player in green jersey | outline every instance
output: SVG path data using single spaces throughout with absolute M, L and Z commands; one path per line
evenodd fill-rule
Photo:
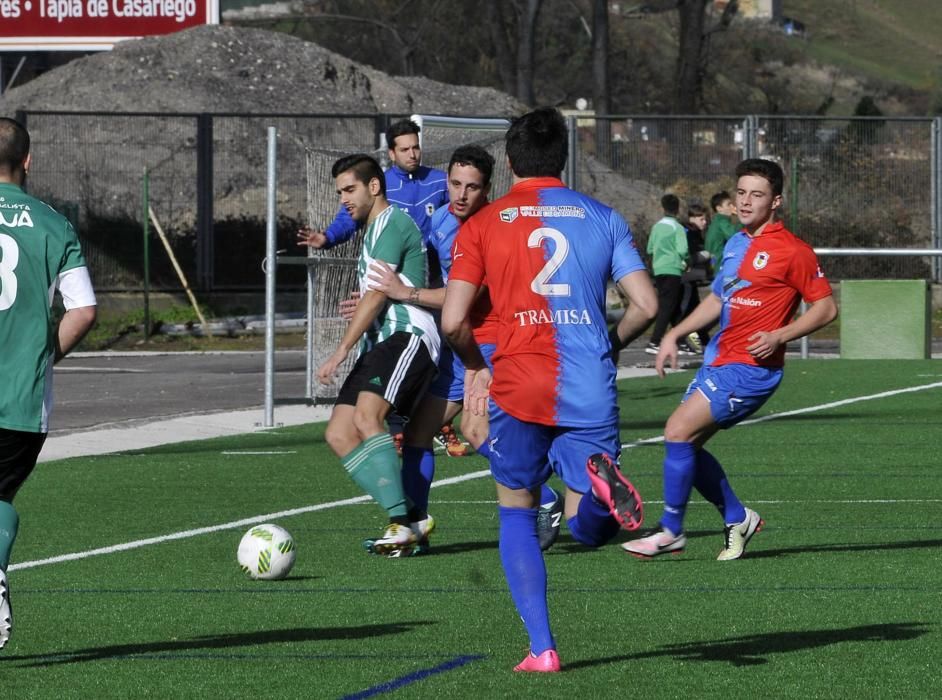
M 93 325 L 96 315 L 96 300 L 77 236 L 69 221 L 40 200 L 26 194 L 23 188 L 31 163 L 29 133 L 14 119 L 0 117 L 0 378 L 0 562 L 0 649 L 7 643 L 12 627 L 12 613 L 6 572 L 20 519 L 11 501 L 33 469 L 46 437 L 52 398 L 53 364 L 67 354 Z M 50 308 L 54 289 L 59 290 L 66 311 L 57 327 L 53 328 Z
M 318 379 L 325 384 L 333 381 L 337 370 L 359 343 L 361 352 L 357 362 L 341 388 L 324 436 L 354 481 L 386 509 L 390 523 L 381 537 L 373 542 L 373 551 L 382 554 L 408 554 L 413 546 L 428 535 L 432 520 L 410 523 L 397 452 L 384 423 L 391 410 L 406 418 L 411 415 L 435 374 L 441 344 L 433 316 L 411 299 L 411 303 L 389 300 L 383 292 L 374 289 L 369 273 L 370 263 L 381 260 L 397 272 L 404 283 L 416 289 L 426 286 L 426 253 L 421 233 L 410 217 L 385 199 L 385 179 L 378 163 L 368 155 L 358 154 L 339 159 L 331 169 L 342 205 L 358 224 L 367 226 L 357 268 L 361 298 L 337 349 L 318 370 Z

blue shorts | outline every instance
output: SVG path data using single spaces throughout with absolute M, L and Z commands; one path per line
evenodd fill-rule
M 545 483 L 554 471 L 567 487 L 579 493 L 587 493 L 591 487 L 586 468 L 587 459 L 595 453 L 605 452 L 617 460 L 620 450 L 620 439 L 618 421 L 591 427 L 548 426 L 518 420 L 501 409 L 492 399 L 490 405 L 489 445 L 491 450 L 490 461 L 491 472 L 497 482 L 511 489 L 532 489 Z
M 740 363 L 717 366 L 702 366 L 687 388 L 683 401 L 695 391 L 699 391 L 709 402 L 713 421 L 722 428 L 729 428 L 748 417 L 760 408 L 776 390 L 783 376 L 783 368 L 765 368 Z
M 428 389 L 429 393 L 439 398 L 454 402 L 463 402 L 464 396 L 464 382 L 465 368 L 459 357 L 452 351 L 450 347 L 443 343 L 438 366 L 439 374 Z M 481 344 L 479 347 L 486 363 L 489 368 L 493 369 L 491 358 L 496 348 L 496 344 Z

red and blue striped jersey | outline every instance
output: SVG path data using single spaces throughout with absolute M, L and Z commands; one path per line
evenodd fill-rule
M 734 235 L 726 244 L 721 262 L 711 290 L 722 300 L 719 332 L 714 336 L 705 352 L 704 363 L 710 365 L 738 363 L 780 368 L 784 363 L 785 345 L 768 358 L 757 361 L 746 349 L 755 333 L 776 331 L 791 321 L 802 298 L 809 304 L 832 295 L 830 284 L 821 270 L 813 248 L 789 231 L 779 222 L 771 222 L 754 238 L 742 231 Z
M 617 419 L 615 372 L 607 330 L 605 298 L 608 281 L 645 268 L 626 222 L 616 211 L 587 196 L 568 189 L 558 178 L 531 178 L 515 184 L 509 193 L 476 213 L 460 229 L 452 256 L 450 278 L 488 287 L 498 325 L 491 396 L 502 409 L 519 420 L 547 425 L 591 426 Z

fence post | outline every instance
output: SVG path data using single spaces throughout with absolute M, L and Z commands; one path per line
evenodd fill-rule
M 276 169 L 277 129 L 271 125 L 267 130 L 268 144 L 267 159 L 266 255 L 265 260 L 266 288 L 265 299 L 266 321 L 265 346 L 264 417 L 263 427 L 268 428 L 274 427 L 274 394 L 275 296 L 277 257 L 276 226 L 276 197 L 277 175 Z
M 932 247 L 942 250 L 942 117 L 934 117 L 930 125 L 931 134 L 930 173 L 931 189 L 930 214 Z M 938 256 L 933 258 L 933 281 L 937 283 L 942 282 L 942 260 Z
M 577 167 L 576 162 L 578 154 L 578 142 L 577 117 L 573 115 L 567 117 L 568 147 L 567 162 L 564 179 L 567 186 L 571 189 L 577 189 Z
M 214 265 L 213 204 L 214 200 L 213 185 L 213 115 L 206 113 L 202 113 L 197 116 L 196 152 L 197 160 L 197 217 L 196 246 L 197 284 L 199 288 L 208 291 L 214 287 Z
M 150 321 L 150 308 L 149 304 L 150 282 L 149 247 L 149 175 L 146 165 L 143 171 L 142 193 L 143 207 L 142 205 L 143 228 L 143 259 L 144 307 L 144 338 L 145 342 L 149 340 L 150 330 L 151 326 Z

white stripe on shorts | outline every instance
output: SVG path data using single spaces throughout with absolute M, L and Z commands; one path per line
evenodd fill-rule
M 392 373 L 383 397 L 391 404 L 395 405 L 395 401 L 402 383 L 418 351 L 422 344 L 420 337 L 416 335 L 411 335 L 406 347 L 400 356 Z

